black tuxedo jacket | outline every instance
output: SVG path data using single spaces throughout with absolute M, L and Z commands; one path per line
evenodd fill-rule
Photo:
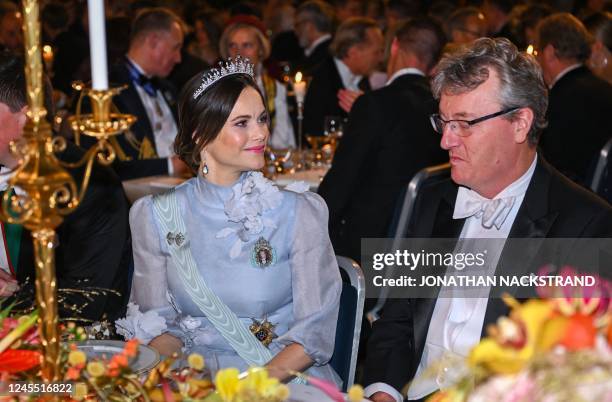
M 509 234 L 509 238 L 612 238 L 612 208 L 604 201 L 573 183 L 540 158 L 522 204 Z M 372 334 L 368 344 L 364 385 L 376 382 L 384 382 L 399 390 L 414 377 L 422 355 L 436 299 L 391 299 L 386 302 L 381 318 L 374 323 Z M 414 220 L 410 224 L 409 232 L 411 237 L 459 238 L 465 219 L 452 219 L 458 187 L 449 180 L 431 188 L 417 200 Z M 483 332 L 488 324 L 494 323 L 499 316 L 507 314 L 508 310 L 500 299 L 490 299 L 486 311 L 483 328 Z M 505 248 L 501 254 L 500 262 L 517 253 L 525 253 L 526 262 L 532 255 L 529 250 L 509 250 Z
M 135 85 L 130 78 L 125 59 L 123 59 L 111 68 L 108 79 L 115 85 L 127 85 L 126 89 L 113 98 L 114 105 L 123 113 L 131 114 L 137 117 L 137 121 L 132 126 L 129 131 L 116 137 L 121 148 L 130 159 L 126 161 L 115 160 L 113 166 L 122 180 L 150 176 L 168 174 L 168 163 L 167 158 L 139 159 L 139 150 L 126 138 L 132 136 L 139 144 L 146 137 L 155 147 L 155 140 L 153 130 L 144 106 L 139 96 Z M 179 121 L 176 114 L 176 89 L 167 81 L 158 78 L 160 90 L 174 116 L 175 121 Z M 88 137 L 82 136 L 83 145 L 89 146 L 94 142 Z
M 105 316 L 112 320 L 124 316 L 129 294 L 128 274 L 131 258 L 131 246 L 128 219 L 128 203 L 118 177 L 112 169 L 94 164 L 91 179 L 83 200 L 74 212 L 66 216 L 62 224 L 56 229 L 58 245 L 56 247 L 55 258 L 58 289 L 90 289 L 94 288 L 111 289 L 121 294 L 94 294 L 91 301 L 79 294 L 60 291 L 59 313 L 62 318 L 83 318 L 89 320 L 99 320 Z M 25 299 L 19 307 L 25 307 L 34 301 L 33 287 L 35 275 L 33 247 L 31 233 L 24 229 L 21 241 L 17 271 L 18 282 L 22 284 L 27 283 L 19 297 Z M 75 162 L 82 157 L 83 151 L 70 144 L 68 149 L 59 157 L 64 161 Z M 82 181 L 83 169 L 70 169 L 79 189 Z M 81 306 L 87 301 L 88 305 L 80 315 L 67 308 L 74 303 Z
M 336 253 L 360 260 L 360 239 L 368 237 L 386 237 L 398 197 L 404 187 L 421 168 L 444 162 L 449 157 L 439 146 L 440 136 L 434 132 L 429 121 L 429 115 L 435 112 L 437 107 L 432 95 L 427 78 L 416 74 L 407 74 L 398 77 L 389 85 L 363 95 L 356 101 L 350 114 L 348 126 L 339 144 L 330 170 L 319 187 L 319 193 L 326 201 L 330 214 L 329 224 L 331 237 Z
M 307 135 L 323 135 L 324 123 L 325 116 L 338 116 L 344 119 L 349 115 L 340 108 L 337 96 L 338 90 L 345 88 L 332 56 L 330 56 L 319 65 L 313 72 L 312 79 L 310 83 L 306 94 L 304 106 L 303 134 Z M 366 78 L 365 83 L 367 83 L 367 76 Z
M 587 186 L 595 165 L 599 152 L 608 139 L 612 137 L 612 85 L 592 74 L 586 67 L 583 66 L 569 72 L 556 82 L 549 94 L 549 104 L 547 114 L 548 126 L 542 134 L 541 147 L 544 157 L 554 166 L 571 179 Z
M 300 66 L 304 74 L 308 76 L 311 76 L 318 66 L 322 64 L 324 61 L 330 57 L 329 46 L 332 41 L 331 38 L 318 44 L 309 56 L 304 56 L 301 61 Z

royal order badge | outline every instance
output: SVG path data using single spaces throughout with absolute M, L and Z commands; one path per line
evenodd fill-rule
M 252 323 L 249 327 L 250 330 L 257 339 L 266 347 L 271 343 L 274 338 L 277 338 L 277 336 L 274 332 L 275 326 L 265 318 L 262 322 L 252 318 Z
M 261 268 L 265 268 L 271 265 L 276 261 L 276 257 L 274 249 L 268 241 L 261 236 L 256 242 L 253 249 L 251 256 L 251 262 L 253 266 Z

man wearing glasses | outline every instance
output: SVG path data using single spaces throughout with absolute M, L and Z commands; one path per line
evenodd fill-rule
M 432 125 L 441 136 L 441 147 L 449 152 L 452 179 L 436 185 L 417 198 L 415 214 L 408 231 L 410 237 L 474 239 L 612 237 L 612 209 L 608 204 L 569 181 L 538 155 L 537 146 L 540 131 L 546 124 L 547 90 L 537 63 L 531 56 L 521 53 L 506 39 L 483 38 L 476 41 L 469 47 L 447 55 L 442 59 L 432 83 L 433 94 L 439 101 L 439 113 L 431 116 Z M 366 394 L 374 401 L 422 400 L 442 386 L 440 376 L 411 383 L 405 395 L 400 393 L 406 384 L 449 356 L 463 358 L 480 339 L 487 325 L 508 312 L 500 299 L 476 298 L 468 299 L 440 297 L 436 299 L 389 299 L 379 320 L 375 322 L 369 343 L 365 374 Z M 494 269 L 500 260 L 499 256 L 491 264 Z

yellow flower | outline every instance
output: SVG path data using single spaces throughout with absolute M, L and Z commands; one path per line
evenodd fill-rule
M 85 353 L 79 350 L 74 350 L 69 353 L 68 358 L 68 362 L 71 366 L 75 366 L 80 365 L 85 363 L 87 359 L 87 357 Z
M 239 371 L 234 368 L 221 369 L 223 370 L 218 371 L 215 377 L 215 383 L 217 391 L 224 401 L 231 401 L 234 397 L 236 395 L 239 381 Z
M 290 394 L 290 391 L 288 386 L 284 384 L 279 384 L 276 388 L 275 397 L 279 400 L 283 401 L 289 398 Z
M 348 397 L 351 402 L 361 402 L 364 398 L 364 389 L 359 385 L 352 385 L 348 391 Z
M 88 363 L 86 368 L 88 373 L 93 377 L 99 377 L 105 374 L 105 369 L 104 365 L 100 362 L 94 361 L 96 362 L 92 362 Z
M 84 399 L 88 393 L 88 389 L 86 384 L 84 383 L 76 383 L 74 386 L 74 392 L 72 396 L 72 398 L 79 401 Z
M 199 354 L 195 353 L 193 353 L 189 355 L 187 361 L 190 368 L 197 370 L 201 370 L 204 368 L 205 364 L 204 358 Z

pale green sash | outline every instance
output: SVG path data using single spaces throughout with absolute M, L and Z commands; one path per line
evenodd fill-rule
M 236 315 L 207 285 L 198 271 L 189 246 L 189 238 L 184 221 L 180 213 L 174 189 L 165 193 L 153 196 L 153 208 L 169 247 L 168 248 L 185 289 L 193 301 L 238 354 L 251 366 L 263 366 L 271 360 L 272 354 L 250 331 L 245 324 Z

